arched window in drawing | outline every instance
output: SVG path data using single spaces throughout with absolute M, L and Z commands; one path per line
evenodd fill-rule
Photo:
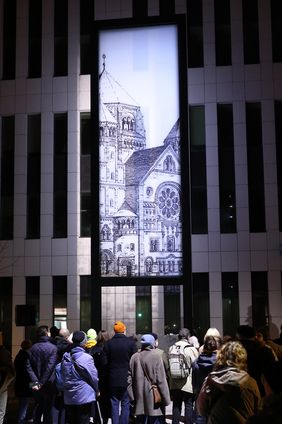
M 174 236 L 168 236 L 167 239 L 167 251 L 171 252 L 175 251 L 175 240 Z
M 146 274 L 147 273 L 151 273 L 153 270 L 153 262 L 152 258 L 146 258 L 145 263 Z
M 106 224 L 105 224 L 102 229 L 102 239 L 103 241 L 107 241 L 111 240 L 111 231 L 108 225 Z
M 171 155 L 168 155 L 165 159 L 163 165 L 164 171 L 173 172 L 175 172 L 175 163 Z

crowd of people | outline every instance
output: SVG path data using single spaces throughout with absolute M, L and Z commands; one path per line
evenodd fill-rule
M 4 422 L 8 389 L 13 379 L 15 395 L 18 399 L 18 423 L 73 424 L 106 424 L 111 420 L 112 424 L 165 424 L 170 417 L 173 424 L 179 424 L 184 410 L 185 424 L 258 424 L 262 423 L 273 424 L 281 423 L 282 411 L 282 330 L 279 339 L 271 340 L 267 326 L 256 330 L 248 325 L 239 325 L 236 335 L 222 337 L 216 328 L 209 328 L 200 345 L 196 332 L 185 328 L 180 330 L 174 343 L 166 349 L 160 349 L 158 335 L 154 333 L 143 334 L 140 339 L 126 334 L 126 325 L 121 321 L 116 321 L 113 326 L 113 336 L 103 329 L 97 333 L 92 327 L 86 332 L 78 330 L 71 333 L 65 328 L 60 329 L 41 326 L 37 327 L 36 341 L 24 340 L 14 362 L 5 347 L 0 345 L 0 424 Z M 168 417 L 167 408 L 172 403 L 172 416 Z

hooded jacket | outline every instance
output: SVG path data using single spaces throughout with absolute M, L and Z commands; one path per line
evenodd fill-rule
M 85 352 L 84 347 L 76 346 L 71 351 L 64 354 L 62 362 L 62 377 L 64 389 L 64 403 L 67 405 L 80 405 L 92 402 L 96 400 L 96 392 L 98 389 L 98 380 L 97 371 L 92 356 Z
M 197 409 L 200 415 L 207 417 L 207 424 L 243 424 L 252 415 L 257 413 L 260 400 L 260 393 L 256 382 L 246 371 L 240 370 L 234 367 L 226 367 L 219 370 L 214 371 L 209 374 L 204 381 L 203 385 L 196 402 Z

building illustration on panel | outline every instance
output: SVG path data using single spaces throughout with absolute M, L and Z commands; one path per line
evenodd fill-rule
M 99 150 L 100 160 L 100 240 L 101 272 L 103 276 L 165 276 L 182 275 L 182 235 L 180 193 L 180 154 L 179 150 L 180 140 L 179 121 L 177 121 L 161 145 L 150 148 L 146 148 L 146 134 L 143 117 L 140 106 L 106 70 L 104 54 L 103 70 L 100 75 L 100 97 L 99 112 L 100 146 Z

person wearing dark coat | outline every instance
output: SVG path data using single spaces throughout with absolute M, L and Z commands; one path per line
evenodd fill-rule
M 192 382 L 193 390 L 195 397 L 195 402 L 199 394 L 204 381 L 208 374 L 211 372 L 216 361 L 217 341 L 214 336 L 207 336 L 205 340 L 202 353 L 199 356 L 192 364 Z M 196 408 L 195 412 L 196 416 L 196 424 L 206 424 L 206 418 L 199 415 Z
M 30 378 L 33 395 L 35 400 L 34 423 L 39 424 L 41 423 L 41 417 L 43 414 L 43 424 L 52 424 L 52 411 L 56 394 L 55 375 L 55 368 L 57 361 L 57 348 L 49 339 L 48 330 L 45 325 L 37 328 L 37 342 L 33 344 L 29 352 L 29 356 L 27 362 L 27 370 Z
M 248 374 L 256 380 L 261 396 L 265 396 L 265 390 L 263 385 L 261 381 L 261 377 L 264 371 L 271 363 L 276 361 L 276 358 L 273 352 L 269 347 L 265 346 L 261 346 L 259 342 L 255 337 L 255 332 L 254 328 L 248 325 L 240 325 L 237 329 L 236 337 L 244 347 L 247 352 L 247 364 Z
M 29 340 L 24 340 L 21 344 L 21 348 L 17 354 L 14 361 L 14 365 L 16 373 L 15 380 L 14 384 L 15 396 L 19 398 L 18 424 L 25 423 L 27 419 L 27 413 L 29 404 L 32 397 L 32 391 L 29 384 L 30 382 L 29 373 L 28 375 L 27 368 L 28 352 L 32 345 L 32 342 Z
M 114 325 L 115 335 L 105 343 L 104 350 L 106 354 L 109 380 L 109 390 L 111 405 L 111 412 L 112 424 L 128 424 L 130 412 L 130 402 L 127 390 L 127 379 L 129 368 L 130 357 L 137 351 L 136 343 L 132 337 L 126 337 L 125 333 L 126 331 L 126 327 L 124 323 L 118 320 Z

